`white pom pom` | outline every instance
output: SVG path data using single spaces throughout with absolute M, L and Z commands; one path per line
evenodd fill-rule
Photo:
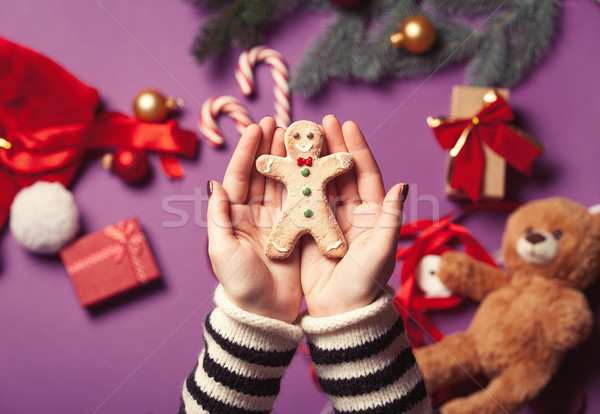
M 55 254 L 67 243 L 75 237 L 79 230 L 79 212 L 72 195 L 62 184 L 39 181 L 19 191 L 13 201 L 10 212 L 10 228 L 13 235 L 18 242 L 26 248 L 36 253 Z

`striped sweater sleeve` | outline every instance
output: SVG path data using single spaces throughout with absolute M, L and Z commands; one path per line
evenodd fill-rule
M 215 292 L 216 308 L 207 316 L 204 326 L 204 347 L 193 370 L 184 383 L 179 413 L 195 414 L 204 413 L 258 414 L 270 412 L 278 394 L 281 377 L 289 364 L 303 335 L 301 327 L 277 320 L 249 313 L 237 307 L 227 298 L 221 285 Z
M 300 322 L 307 338 L 316 374 L 322 389 L 331 401 L 336 413 L 357 414 L 409 413 L 414 414 L 431 413 L 431 408 L 422 377 L 417 365 L 400 317 L 392 303 L 393 289 L 388 287 L 390 291 L 366 307 L 332 317 L 316 318 L 305 315 Z

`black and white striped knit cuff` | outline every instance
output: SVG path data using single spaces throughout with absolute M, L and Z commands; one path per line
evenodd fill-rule
M 431 408 L 421 374 L 417 366 L 400 317 L 392 303 L 394 289 L 388 286 L 387 291 L 373 303 L 365 307 L 332 317 L 316 318 L 305 315 L 300 322 L 309 343 L 311 356 L 320 385 L 331 401 L 337 413 L 351 414 L 415 413 L 413 414 L 431 413 Z
M 303 335 L 301 327 L 277 320 L 249 313 L 235 306 L 227 297 L 221 285 L 216 289 L 214 298 L 217 306 L 206 318 L 204 329 L 205 346 L 200 355 L 196 366 L 185 382 L 182 397 L 180 412 L 189 413 L 269 413 L 279 392 L 280 380 L 291 360 Z

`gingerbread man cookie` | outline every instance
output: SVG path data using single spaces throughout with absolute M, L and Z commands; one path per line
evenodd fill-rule
M 309 121 L 297 121 L 288 127 L 285 134 L 285 143 L 287 158 L 270 155 L 261 155 L 256 162 L 257 170 L 262 174 L 278 181 L 285 185 L 288 194 L 280 217 L 269 237 L 265 250 L 267 256 L 274 259 L 283 259 L 290 255 L 296 243 L 303 234 L 310 233 L 315 240 L 322 255 L 333 258 L 343 257 L 347 251 L 347 244 L 327 200 L 326 185 L 331 179 L 350 170 L 353 166 L 352 156 L 348 153 L 342 152 L 320 157 L 323 141 L 321 132 L 317 124 Z

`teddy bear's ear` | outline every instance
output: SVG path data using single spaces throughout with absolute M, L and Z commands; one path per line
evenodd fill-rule
M 594 217 L 594 221 L 596 225 L 596 227 L 600 229 L 600 204 L 598 204 L 591 206 L 588 210 Z
M 568 277 L 575 287 L 582 289 L 588 286 L 596 280 L 600 272 L 600 205 L 595 205 L 588 209 L 592 216 L 593 222 L 592 226 L 588 229 L 590 234 L 581 241 L 579 250 L 582 254 L 579 261 L 579 267 L 572 272 Z

